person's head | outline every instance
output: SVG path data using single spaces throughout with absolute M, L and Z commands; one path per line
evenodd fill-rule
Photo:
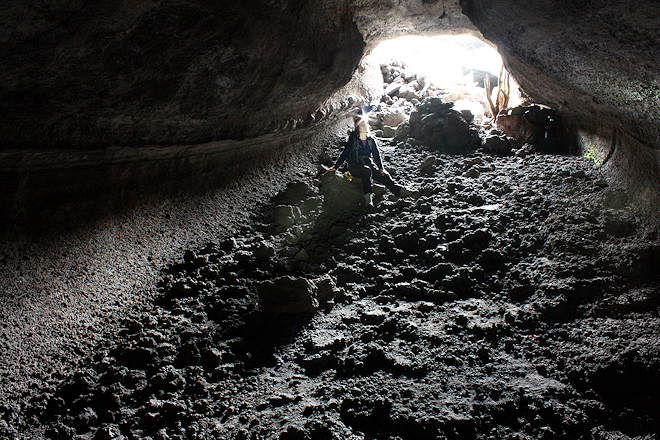
M 358 135 L 361 139 L 366 139 L 367 136 L 369 132 L 369 125 L 367 120 L 365 119 L 359 119 L 357 120 L 356 121 L 356 131 Z

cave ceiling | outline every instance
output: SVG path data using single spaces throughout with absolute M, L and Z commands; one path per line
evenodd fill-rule
M 3 2 L 0 31 L 0 135 L 4 148 L 93 148 L 114 145 L 186 145 L 226 139 L 245 139 L 293 126 L 288 121 L 312 122 L 318 108 L 350 80 L 362 57 L 381 40 L 407 34 L 430 35 L 468 33 L 482 36 L 497 46 L 506 66 L 530 97 L 588 121 L 598 120 L 623 127 L 649 146 L 657 146 L 660 129 L 660 87 L 657 75 L 660 62 L 660 1 L 572 0 L 489 0 L 315 1 L 256 1 L 248 3 L 224 0 L 85 2 L 81 0 L 17 1 Z

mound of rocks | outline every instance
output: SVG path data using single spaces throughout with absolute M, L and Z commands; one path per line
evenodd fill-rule
M 377 110 L 374 128 L 379 129 L 378 134 L 385 138 L 393 138 L 399 141 L 416 143 L 435 151 L 439 150 L 454 153 L 480 146 L 479 129 L 471 124 L 475 116 L 468 110 L 458 111 L 454 109 L 453 100 L 465 98 L 464 94 L 452 89 L 444 90 L 432 85 L 427 77 L 412 72 L 402 63 L 393 60 L 390 64 L 381 65 L 385 89 L 381 104 Z
M 381 65 L 381 72 L 383 76 L 384 86 L 384 100 L 388 105 L 392 105 L 397 98 L 407 101 L 420 100 L 424 95 L 430 84 L 429 79 L 408 69 L 404 63 L 397 61 L 392 61 L 391 63 Z
M 422 145 L 433 151 L 442 151 L 450 153 L 458 153 L 481 147 L 486 151 L 496 154 L 512 154 L 521 157 L 532 152 L 559 153 L 568 153 L 570 143 L 567 136 L 562 136 L 562 128 L 556 111 L 546 106 L 538 104 L 526 104 L 501 110 L 488 126 L 482 126 L 484 114 L 479 113 L 475 124 L 475 117 L 470 110 L 454 110 L 455 102 L 469 101 L 477 108 L 483 107 L 485 100 L 484 77 L 492 77 L 497 83 L 497 78 L 486 72 L 463 71 L 477 81 L 471 85 L 455 85 L 443 89 L 429 83 L 426 77 L 414 73 L 401 62 L 393 61 L 389 64 L 381 65 L 385 89 L 382 102 L 378 109 L 374 126 L 381 137 Z
M 296 181 L 270 202 L 241 235 L 186 252 L 182 260 L 164 269 L 157 302 L 126 321 L 116 341 L 101 349 L 51 397 L 33 404 L 49 439 L 169 439 L 234 438 L 246 439 L 445 438 L 622 438 L 649 435 L 660 428 L 657 370 L 660 348 L 655 336 L 660 329 L 654 263 L 660 256 L 658 243 L 639 244 L 641 230 L 629 208 L 625 192 L 609 187 L 589 160 L 531 153 L 525 157 L 441 154 L 408 147 L 393 152 L 387 144 L 384 156 L 393 170 L 419 188 L 408 199 L 381 199 L 373 211 L 360 211 L 342 219 L 335 203 L 343 203 L 339 194 L 322 201 L 315 184 Z M 296 211 L 291 225 L 282 224 L 273 213 L 285 205 Z M 356 185 L 337 173 L 323 176 L 323 185 Z M 294 245 L 285 239 L 294 227 L 307 225 Z M 296 256 L 305 250 L 305 261 Z
M 408 123 L 402 123 L 397 129 L 396 138 L 400 139 L 407 135 L 418 143 L 426 146 L 431 150 L 440 150 L 450 152 L 459 152 L 479 146 L 481 142 L 476 128 L 469 126 L 473 115 L 468 111 L 459 112 L 453 109 L 453 103 L 444 102 L 440 97 L 430 97 L 424 99 L 410 115 Z
M 567 151 L 566 144 L 561 142 L 560 135 L 560 122 L 556 111 L 548 107 L 535 104 L 527 104 L 503 110 L 497 116 L 495 122 L 495 127 L 506 136 L 515 140 L 515 145 L 520 146 L 527 144 L 531 144 L 535 151 L 550 153 L 563 153 Z

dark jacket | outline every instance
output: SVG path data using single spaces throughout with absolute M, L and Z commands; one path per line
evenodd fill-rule
M 372 159 L 373 157 L 373 162 L 379 170 L 383 168 L 378 146 L 374 138 L 368 135 L 366 141 L 366 147 L 362 142 L 355 131 L 349 136 L 349 138 L 344 149 L 335 164 L 334 168 L 337 169 L 346 161 L 350 164 L 364 164 L 368 166 L 372 166 Z

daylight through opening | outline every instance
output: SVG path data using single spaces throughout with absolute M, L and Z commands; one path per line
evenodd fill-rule
M 489 92 L 493 105 L 497 108 L 497 104 L 500 77 L 505 78 L 509 75 L 502 68 L 502 59 L 495 49 L 474 36 L 468 35 L 444 35 L 433 37 L 408 36 L 382 42 L 371 53 L 373 63 L 380 64 L 385 82 L 385 95 L 396 99 L 410 97 L 412 93 L 420 97 L 435 96 L 440 97 L 445 102 L 453 102 L 456 110 L 469 110 L 474 116 L 474 123 L 479 125 L 489 123 L 493 117 L 492 110 L 486 95 L 486 88 L 490 82 Z M 508 106 L 514 106 L 521 102 L 519 89 L 513 78 L 508 78 L 508 91 L 503 80 L 503 89 L 508 93 Z

